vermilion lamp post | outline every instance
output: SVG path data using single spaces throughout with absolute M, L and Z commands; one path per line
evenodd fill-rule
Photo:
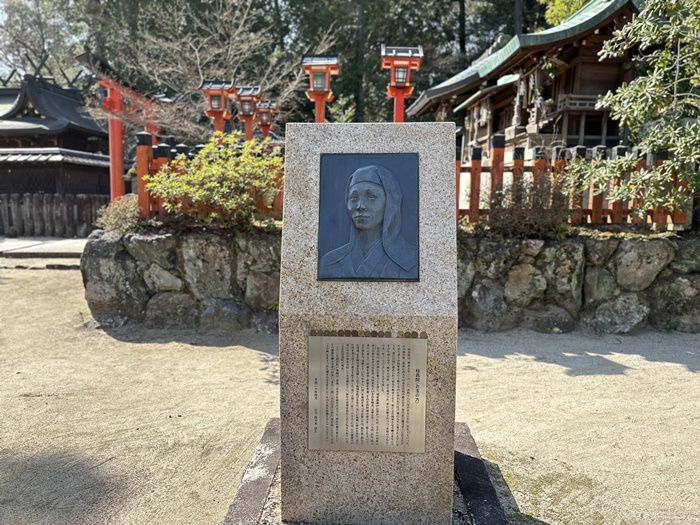
M 235 91 L 233 82 L 226 82 L 215 80 L 203 80 L 198 89 L 206 94 L 208 107 L 206 113 L 213 120 L 215 132 L 224 132 L 224 121 L 231 118 L 230 99 L 229 95 Z
M 315 103 L 315 123 L 323 123 L 325 120 L 325 102 L 331 102 L 334 98 L 333 94 L 330 88 L 330 76 L 339 74 L 338 59 L 338 55 L 306 55 L 302 57 L 302 66 L 305 72 L 309 75 L 310 83 L 310 88 L 306 93 L 307 97 Z
M 238 118 L 244 123 L 245 129 L 245 141 L 252 140 L 254 136 L 254 123 L 257 103 L 262 98 L 262 94 L 260 86 L 245 86 L 235 88 L 235 96 L 238 102 Z
M 274 114 L 280 112 L 277 101 L 265 100 L 257 103 L 257 116 L 256 121 L 258 126 L 261 130 L 263 135 L 263 139 L 267 138 L 271 129 L 273 128 L 273 122 Z
M 420 67 L 420 62 L 423 56 L 423 51 L 422 46 L 412 47 L 391 47 L 383 44 L 381 48 L 381 69 L 391 69 L 391 78 L 390 83 L 387 88 L 387 93 L 389 97 L 394 99 L 394 122 L 404 122 L 404 100 L 412 94 L 414 87 L 410 82 L 410 72 L 413 70 L 418 71 Z

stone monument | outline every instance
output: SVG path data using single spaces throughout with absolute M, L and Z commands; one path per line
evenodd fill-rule
M 412 124 L 287 124 L 284 218 L 280 296 L 281 436 L 282 519 L 291 522 L 354 525 L 450 525 L 453 491 L 454 424 L 457 329 L 456 239 L 454 154 L 455 130 L 452 123 L 420 123 Z

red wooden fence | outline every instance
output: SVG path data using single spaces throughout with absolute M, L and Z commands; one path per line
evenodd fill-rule
M 480 216 L 489 215 L 490 203 L 494 200 L 496 190 L 509 182 L 521 182 L 528 177 L 533 187 L 550 186 L 555 179 L 566 175 L 567 158 L 604 158 L 610 152 L 604 146 L 588 149 L 582 145 L 571 148 L 555 147 L 551 151 L 538 147 L 531 149 L 529 162 L 525 160 L 525 148 L 519 147 L 512 148 L 512 162 L 505 164 L 506 152 L 504 135 L 494 135 L 492 139 L 488 165 L 484 165 L 482 158 L 482 148 L 472 147 L 470 164 L 457 167 L 457 218 L 468 217 L 468 222 L 477 222 Z M 647 211 L 645 219 L 631 216 L 631 208 L 644 202 L 642 196 L 632 201 L 609 201 L 607 189 L 600 193 L 599 188 L 592 185 L 586 191 L 573 197 L 570 203 L 571 223 L 598 225 L 596 224 L 653 223 L 660 227 L 682 229 L 688 226 L 688 212 L 682 209 L 675 209 L 670 213 L 662 207 Z M 621 146 L 610 149 L 612 156 L 624 156 L 628 150 Z M 675 187 L 687 187 L 687 181 L 675 178 Z M 640 159 L 636 164 L 636 169 L 640 170 L 647 166 L 645 159 Z M 653 161 L 655 165 L 661 165 L 665 159 L 657 155 Z M 612 184 L 619 184 L 627 174 L 622 173 Z M 462 208 L 460 203 L 467 204 Z

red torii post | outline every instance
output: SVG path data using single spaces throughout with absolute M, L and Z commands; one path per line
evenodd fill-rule
M 418 71 L 420 67 L 420 62 L 423 56 L 423 51 L 422 46 L 412 47 L 390 47 L 382 44 L 381 49 L 381 70 L 390 69 L 391 73 L 390 83 L 387 88 L 387 95 L 394 100 L 394 121 L 399 123 L 404 122 L 404 100 L 412 95 L 414 87 L 410 82 L 410 72 L 413 70 Z
M 309 75 L 310 83 L 310 89 L 306 91 L 307 98 L 315 103 L 315 123 L 321 123 L 325 122 L 325 104 L 334 100 L 333 94 L 330 88 L 330 76 L 339 74 L 338 59 L 338 55 L 304 55 L 302 58 L 302 66 L 305 72 Z
M 154 135 L 153 140 L 155 144 L 155 134 L 158 130 L 153 114 L 154 102 L 107 76 L 103 76 L 99 84 L 107 90 L 108 96 L 102 100 L 102 109 L 109 113 L 110 181 L 110 190 L 111 202 L 125 194 L 123 176 L 124 172 L 123 159 L 123 120 L 142 123 L 147 131 Z M 144 119 L 139 119 L 137 115 L 139 107 L 144 114 Z

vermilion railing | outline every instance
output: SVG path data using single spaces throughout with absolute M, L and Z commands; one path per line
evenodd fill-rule
M 533 148 L 528 152 L 522 147 L 514 147 L 507 153 L 510 161 L 506 162 L 505 136 L 496 134 L 492 139 L 489 158 L 482 158 L 482 148 L 472 147 L 469 164 L 457 164 L 457 218 L 468 217 L 468 222 L 477 222 L 480 216 L 488 215 L 495 192 L 505 184 L 521 182 L 526 178 L 532 187 L 547 185 L 551 187 L 555 179 L 565 177 L 568 159 L 575 158 L 589 159 L 607 155 L 622 156 L 628 151 L 624 146 L 608 149 L 603 146 L 588 148 L 581 146 L 570 148 L 555 147 L 550 150 L 539 147 Z M 611 201 L 608 195 L 612 185 L 621 183 L 628 174 L 623 173 L 611 183 L 610 188 L 604 188 L 602 192 L 594 184 L 570 201 L 571 222 L 577 224 L 626 224 L 654 223 L 659 227 L 669 227 L 673 229 L 682 229 L 687 226 L 689 215 L 686 210 L 677 208 L 670 212 L 661 206 L 647 211 L 646 218 L 634 217 L 631 211 L 637 205 L 643 203 L 643 195 L 632 201 Z M 636 170 L 645 169 L 648 160 L 641 158 L 636 163 Z M 676 188 L 687 187 L 687 181 L 674 178 Z M 660 155 L 649 160 L 656 165 L 661 165 L 665 159 Z

